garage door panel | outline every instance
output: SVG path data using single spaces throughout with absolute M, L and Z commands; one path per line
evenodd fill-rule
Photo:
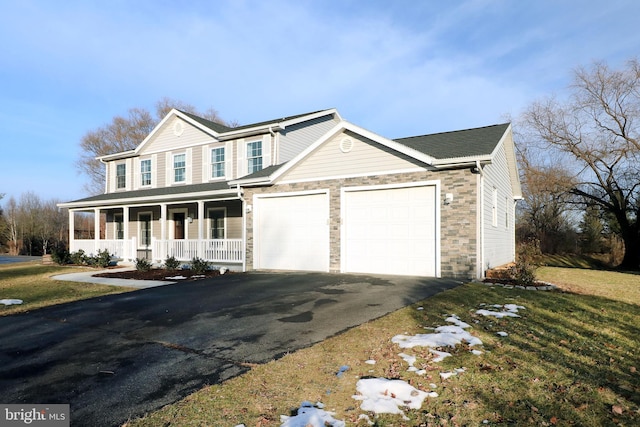
M 328 197 L 325 193 L 321 194 L 258 198 L 255 207 L 256 267 L 263 269 L 300 270 L 319 271 L 328 271 L 329 261 L 328 206 Z
M 401 188 L 364 190 L 360 191 L 346 191 L 344 196 L 343 253 L 343 270 L 350 272 L 436 276 L 436 196 L 435 185 Z

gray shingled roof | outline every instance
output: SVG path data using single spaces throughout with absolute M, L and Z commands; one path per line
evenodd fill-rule
M 180 110 L 180 112 L 194 120 L 199 123 L 213 130 L 218 133 L 226 133 L 234 129 L 222 124 L 208 120 L 193 114 Z
M 312 112 L 279 118 L 266 121 L 239 126 L 233 128 L 214 122 L 208 120 L 187 112 L 179 110 L 182 113 L 201 124 L 211 129 L 220 134 L 228 132 L 263 126 L 271 124 L 281 123 L 279 122 L 295 119 L 328 110 L 320 110 Z
M 446 159 L 487 155 L 491 154 L 509 126 L 508 123 L 478 128 L 433 134 L 403 138 L 395 139 L 395 141 L 406 146 L 438 159 Z
M 67 203 L 102 202 L 114 201 L 120 199 L 145 198 L 157 196 L 178 196 L 181 194 L 214 192 L 224 190 L 234 191 L 225 180 L 221 182 L 186 185 L 158 188 L 119 192 L 108 193 L 89 197 L 72 201 Z

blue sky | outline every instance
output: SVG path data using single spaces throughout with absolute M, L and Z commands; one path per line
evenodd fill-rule
M 159 98 L 168 97 L 189 103 L 203 111 L 213 106 L 223 118 L 244 124 L 333 107 L 347 120 L 387 137 L 394 138 L 501 123 L 509 116 L 516 117 L 533 101 L 554 93 L 562 96 L 575 68 L 601 59 L 616 67 L 639 54 L 640 36 L 637 25 L 640 2 L 625 0 L 536 0 L 401 1 L 377 0 L 147 1 L 0 0 L 0 193 L 6 193 L 4 201 L 31 190 L 44 199 L 72 200 L 84 197 L 84 179 L 75 168 L 81 136 L 137 106 L 152 110 Z

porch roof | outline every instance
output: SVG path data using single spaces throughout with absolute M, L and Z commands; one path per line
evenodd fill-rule
M 89 197 L 59 204 L 58 207 L 69 208 L 85 208 L 134 204 L 143 204 L 169 202 L 189 200 L 212 200 L 224 198 L 239 198 L 236 189 L 230 187 L 228 181 L 222 181 L 218 182 L 177 186 L 108 193 Z

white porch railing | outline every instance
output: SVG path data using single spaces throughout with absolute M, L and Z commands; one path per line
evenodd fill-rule
M 244 259 L 243 243 L 241 239 L 178 240 L 165 240 L 153 239 L 150 247 L 151 259 L 155 261 L 164 261 L 168 256 L 172 256 L 181 261 L 191 261 L 195 256 L 209 262 L 232 263 L 242 263 Z M 104 239 L 98 240 L 91 239 L 83 240 L 75 239 L 71 241 L 70 252 L 76 252 L 81 249 L 88 255 L 95 255 L 100 250 L 107 250 L 116 257 L 125 260 L 134 261 L 138 256 L 138 250 L 136 238 L 126 240 L 108 240 Z
M 172 256 L 181 261 L 189 261 L 196 257 L 203 259 L 210 262 L 222 262 L 241 263 L 244 259 L 244 255 L 242 239 L 219 239 L 197 240 L 183 240 L 179 239 L 161 240 L 154 239 L 152 244 L 153 256 L 154 259 L 165 260 L 168 256 Z
M 136 239 L 134 238 L 129 240 L 115 239 L 109 240 L 103 239 L 99 240 L 91 239 L 75 239 L 71 241 L 70 248 L 70 252 L 75 252 L 82 250 L 89 255 L 96 255 L 100 251 L 107 249 L 111 255 L 121 259 L 131 259 L 136 257 Z

